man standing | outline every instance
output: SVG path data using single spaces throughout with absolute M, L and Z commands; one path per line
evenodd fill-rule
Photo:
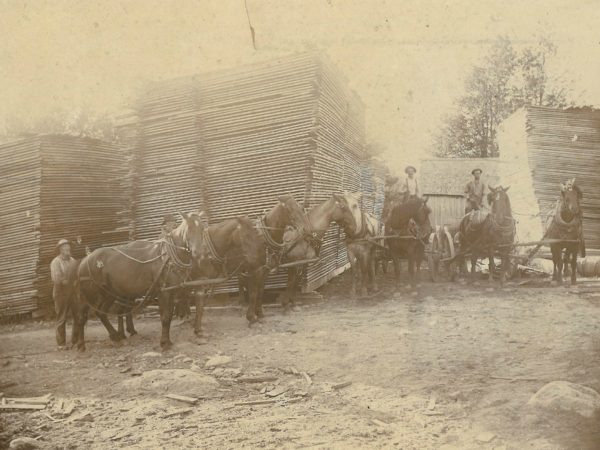
M 71 250 L 69 241 L 65 239 L 60 239 L 57 245 L 59 255 L 52 260 L 50 268 L 53 285 L 53 297 L 56 315 L 56 340 L 59 349 L 65 349 L 66 345 L 66 339 L 65 332 L 67 316 L 72 307 L 73 297 L 75 293 L 74 285 L 75 273 L 77 266 L 77 261 L 71 255 Z
M 162 221 L 161 228 L 160 239 L 164 238 L 169 234 L 176 228 L 177 228 L 177 221 L 174 215 L 170 214 L 166 214 L 163 218 L 163 223 Z
M 485 187 L 481 180 L 482 169 L 477 168 L 472 170 L 471 174 L 473 175 L 474 179 L 469 182 L 466 186 L 464 192 L 467 202 L 465 209 L 465 214 L 467 214 L 473 210 L 479 210 L 483 205 L 483 200 Z
M 405 168 L 405 172 L 407 175 L 403 184 L 402 190 L 404 193 L 404 202 L 413 197 L 420 197 L 420 191 L 419 187 L 418 182 L 415 176 L 416 172 L 416 168 L 412 166 L 408 166 Z

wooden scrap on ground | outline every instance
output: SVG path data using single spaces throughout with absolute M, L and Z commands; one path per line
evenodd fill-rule
M 273 404 L 278 402 L 280 400 L 274 399 L 271 399 L 267 400 L 256 400 L 252 401 L 242 402 L 235 403 L 235 406 L 251 406 L 260 405 Z
M 348 381 L 333 385 L 332 388 L 333 390 L 337 390 L 350 386 L 352 383 L 352 381 Z
M 432 394 L 428 404 L 427 408 L 429 411 L 433 411 L 435 409 L 436 403 L 436 395 L 434 394 Z
M 305 372 L 301 372 L 301 374 L 304 378 L 306 381 L 308 385 L 312 385 L 312 380 L 310 376 Z
M 162 416 L 162 418 L 166 418 L 181 414 L 186 414 L 192 411 L 193 411 L 194 408 L 188 407 L 186 408 L 181 408 L 173 411 Z
M 170 399 L 179 401 L 191 404 L 195 404 L 198 400 L 198 398 L 185 396 L 174 394 L 167 394 L 166 397 Z
M 289 390 L 289 387 L 278 387 L 270 391 L 266 392 L 266 395 L 269 397 L 276 397 L 283 394 Z
M 248 376 L 244 377 L 241 377 L 237 378 L 238 383 L 239 382 L 250 383 L 256 383 L 271 382 L 275 381 L 279 378 L 278 377 L 272 376 Z
M 2 397 L 0 405 L 0 409 L 5 410 L 15 409 L 28 410 L 40 410 L 45 409 L 51 398 L 51 394 L 46 394 L 48 395 L 40 397 L 18 398 L 12 398 Z

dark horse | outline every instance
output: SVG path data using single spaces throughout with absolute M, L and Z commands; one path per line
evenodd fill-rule
M 286 247 L 284 254 L 285 262 L 290 262 L 313 259 L 319 256 L 322 239 L 332 221 L 343 227 L 352 226 L 357 227 L 356 223 L 360 220 L 361 209 L 356 201 L 349 203 L 349 197 L 339 194 L 333 194 L 329 199 L 311 209 L 307 215 L 310 226 L 310 234 L 294 230 L 287 231 L 284 235 L 284 240 Z M 286 293 L 282 297 L 282 305 L 287 312 L 290 304 L 294 306 L 296 293 L 299 287 L 301 276 L 307 266 L 301 267 L 292 267 L 288 269 L 288 276 Z
M 489 187 L 488 202 L 491 206 L 491 212 L 478 222 L 476 217 L 481 217 L 480 213 L 474 211 L 464 216 L 460 224 L 460 254 L 465 255 L 470 255 L 471 265 L 471 282 L 475 276 L 477 258 L 488 256 L 489 262 L 489 281 L 492 282 L 495 270 L 494 255 L 498 254 L 501 259 L 500 285 L 503 285 L 509 264 L 509 256 L 515 236 L 515 221 L 512 216 L 511 204 L 507 192 L 510 186 L 505 188 L 501 186 L 495 188 Z
M 167 286 L 176 286 L 189 279 L 194 260 L 199 257 L 199 253 L 202 242 L 203 227 L 198 214 L 182 214 L 183 221 L 167 240 L 154 242 L 150 241 L 135 241 L 121 246 L 100 248 L 87 255 L 79 265 L 77 278 L 78 294 L 75 310 L 75 322 L 78 350 L 85 350 L 84 330 L 89 308 L 93 309 L 108 331 L 112 340 L 119 340 L 120 337 L 107 318 L 107 314 L 115 303 L 123 314 L 123 307 L 130 310 L 135 300 L 144 296 L 149 297 L 158 292 L 162 330 L 160 342 L 162 348 L 168 348 L 171 344 L 169 335 L 173 311 L 174 294 L 175 290 L 164 291 L 160 288 Z
M 576 268 L 578 251 L 581 251 L 581 257 L 585 256 L 585 248 L 583 240 L 580 203 L 583 197 L 582 191 L 575 183 L 575 178 L 561 185 L 561 196 L 558 202 L 553 219 L 546 233 L 545 237 L 551 239 L 557 239 L 565 241 L 556 243 L 550 245 L 554 266 L 553 275 L 553 279 L 562 285 L 563 280 L 563 263 L 567 267 L 569 259 L 571 263 L 571 285 L 576 284 L 577 271 Z M 562 253 L 564 248 L 565 252 L 564 259 Z
M 302 235 L 311 227 L 306 215 L 301 207 L 291 195 L 284 195 L 279 197 L 278 202 L 272 209 L 259 219 L 257 225 L 260 243 L 262 247 L 260 251 L 266 255 L 266 266 L 272 271 L 277 269 L 285 251 L 285 246 L 283 242 L 283 237 L 286 227 L 292 226 Z M 264 316 L 262 305 L 265 284 L 269 274 L 268 270 L 254 271 L 254 276 L 246 273 L 238 275 L 240 297 L 244 298 L 248 306 L 246 316 L 250 324 Z
M 194 280 L 211 279 L 221 279 L 220 284 L 242 273 L 246 273 L 250 280 L 258 280 L 267 269 L 263 241 L 258 234 L 253 222 L 245 216 L 227 220 L 204 228 L 201 244 L 198 251 L 197 265 L 192 272 Z M 202 321 L 205 296 L 210 294 L 213 289 L 205 288 L 203 293 L 196 292 L 194 332 L 198 335 L 202 334 Z M 250 292 L 251 304 L 254 305 L 257 292 L 257 283 L 253 281 L 250 285 Z
M 411 197 L 404 203 L 396 203 L 390 213 L 386 228 L 386 236 L 393 236 L 386 240 L 389 252 L 394 264 L 395 275 L 398 281 L 400 280 L 400 258 L 405 257 L 408 261 L 408 268 L 411 283 L 418 282 L 421 263 L 424 257 L 425 246 L 432 230 L 430 219 L 431 210 L 427 205 L 427 198 Z

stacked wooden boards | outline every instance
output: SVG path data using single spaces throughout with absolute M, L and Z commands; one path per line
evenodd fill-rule
M 530 168 L 532 172 L 534 189 L 541 211 L 552 209 L 559 195 L 559 184 L 573 177 L 583 191 L 583 212 L 584 234 L 587 247 L 600 251 L 600 110 L 585 110 L 579 109 L 567 110 L 533 107 L 528 107 L 527 112 L 527 143 Z
M 75 256 L 80 257 L 85 254 L 85 247 L 93 248 L 127 241 L 128 218 L 123 215 L 126 208 L 124 183 L 126 171 L 123 151 L 118 147 L 98 140 L 60 135 L 47 135 L 1 145 L 0 154 L 3 160 L 0 182 L 0 199 L 3 209 L 0 221 L 3 237 L 0 247 L 0 316 L 23 314 L 30 312 L 51 302 L 50 262 L 56 255 L 56 245 L 59 239 L 66 238 L 73 242 Z M 76 244 L 79 235 L 81 244 Z
M 140 99 L 137 108 L 137 144 L 133 147 L 131 160 L 134 174 L 132 208 L 134 236 L 138 238 L 153 238 L 157 235 L 162 215 L 180 210 L 200 209 L 205 211 L 211 224 L 243 214 L 256 217 L 275 205 L 278 195 L 291 194 L 308 209 L 325 200 L 334 192 L 362 190 L 361 167 L 368 167 L 365 141 L 364 108 L 358 97 L 348 90 L 337 71 L 320 55 L 302 54 L 273 61 L 153 84 Z M 346 265 L 339 258 L 341 247 L 339 230 L 334 226 L 327 233 L 321 255 L 323 260 L 309 269 L 304 288 L 315 288 Z M 285 276 L 270 276 L 269 287 L 284 287 Z M 229 287 L 233 291 L 237 287 L 233 282 Z
M 560 184 L 574 177 L 583 192 L 583 211 L 584 233 L 587 249 L 594 253 L 600 253 L 600 179 L 597 174 L 600 169 L 600 111 L 587 108 L 562 110 L 542 107 L 527 107 L 516 112 L 502 124 L 498 137 L 501 160 L 514 164 L 516 168 L 503 175 L 503 183 L 511 185 L 510 197 L 513 204 L 513 211 L 519 220 L 517 231 L 522 231 L 520 239 L 524 241 L 538 240 L 542 237 L 547 215 L 553 213 L 560 194 Z

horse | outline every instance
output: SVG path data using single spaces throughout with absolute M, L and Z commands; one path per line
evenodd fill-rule
M 550 245 L 554 267 L 553 272 L 553 280 L 560 284 L 563 282 L 563 263 L 567 267 L 569 260 L 571 264 L 571 286 L 576 284 L 577 271 L 576 268 L 578 251 L 581 251 L 581 257 L 585 256 L 585 247 L 583 243 L 581 215 L 581 208 L 580 204 L 583 197 L 582 191 L 575 183 L 575 179 L 571 179 L 565 183 L 561 183 L 560 197 L 556 207 L 554 215 L 546 233 L 545 237 L 551 239 L 557 239 L 570 242 L 558 242 Z M 563 259 L 563 249 L 566 251 Z
M 510 200 L 506 193 L 511 186 L 504 188 L 500 186 L 494 188 L 488 185 L 490 191 L 487 197 L 492 211 L 486 214 L 482 220 L 477 221 L 476 217 L 480 217 L 483 213 L 474 211 L 464 216 L 460 223 L 458 241 L 460 245 L 460 253 L 464 255 L 469 253 L 471 262 L 471 274 L 470 281 L 474 281 L 476 270 L 476 263 L 479 257 L 488 257 L 489 263 L 489 282 L 492 283 L 495 270 L 494 255 L 499 253 L 501 260 L 500 285 L 503 287 L 509 264 L 509 256 L 515 236 L 515 221 L 512 215 Z
M 137 298 L 144 297 L 149 298 L 158 291 L 162 331 L 160 341 L 161 348 L 166 349 L 172 345 L 169 334 L 173 311 L 173 295 L 176 290 L 163 291 L 164 286 L 177 286 L 189 279 L 194 260 L 198 258 L 202 243 L 203 227 L 200 214 L 181 214 L 184 220 L 171 234 L 167 239 L 159 241 L 134 241 L 124 245 L 96 249 L 84 258 L 79 265 L 77 276 L 76 320 L 73 327 L 77 327 L 77 348 L 81 351 L 85 351 L 84 329 L 89 308 L 93 309 L 109 333 L 111 340 L 118 341 L 120 337 L 107 318 L 107 314 L 114 303 L 123 308 L 129 308 Z
M 203 232 L 203 237 L 193 278 L 198 279 L 221 277 L 221 282 L 243 273 L 247 275 L 248 283 L 249 306 L 247 313 L 247 317 L 250 322 L 256 321 L 255 313 L 256 309 L 256 300 L 260 283 L 264 283 L 264 278 L 269 270 L 266 259 L 265 244 L 265 237 L 258 234 L 253 222 L 248 218 L 243 216 L 206 227 Z M 194 325 L 194 331 L 197 336 L 202 334 L 202 320 L 205 295 L 211 292 L 212 288 L 206 288 L 203 295 L 196 295 L 196 311 Z
M 425 246 L 431 233 L 432 228 L 429 217 L 432 211 L 427 204 L 428 198 L 410 197 L 406 202 L 396 204 L 391 211 L 385 227 L 385 233 L 388 237 L 387 244 L 394 266 L 395 277 L 400 281 L 400 258 L 404 256 L 408 261 L 409 280 L 413 284 L 420 279 L 420 267 L 424 257 Z
M 355 299 L 358 285 L 361 295 L 366 296 L 370 287 L 372 292 L 377 292 L 378 288 L 376 279 L 375 260 L 375 253 L 378 247 L 378 245 L 370 239 L 377 235 L 379 228 L 379 221 L 371 214 L 361 211 L 361 226 L 359 232 L 352 227 L 346 224 L 344 228 L 348 258 L 351 265 L 352 282 L 351 295 Z
M 289 230 L 285 232 L 283 238 L 286 248 L 283 255 L 286 262 L 290 262 L 314 259 L 319 256 L 323 237 L 332 221 L 341 226 L 354 226 L 355 231 L 360 228 L 361 213 L 357 198 L 335 193 L 328 199 L 311 209 L 307 215 L 310 226 L 309 233 L 303 233 L 297 230 Z M 282 297 L 282 304 L 284 311 L 288 311 L 290 303 L 293 307 L 301 278 L 307 265 L 301 267 L 292 267 L 288 269 L 286 293 Z
M 285 229 L 290 226 L 295 227 L 301 234 L 311 227 L 306 215 L 301 207 L 291 195 L 284 195 L 279 197 L 278 202 L 274 207 L 258 220 L 257 226 L 263 247 L 262 251 L 266 256 L 266 265 L 270 268 L 270 272 L 274 271 L 279 264 L 285 250 L 283 239 Z M 248 307 L 246 315 L 248 322 L 252 323 L 264 317 L 262 306 L 265 285 L 269 271 L 258 271 L 254 277 L 247 274 L 239 274 L 238 279 L 240 297 L 244 298 Z M 253 295 L 252 289 L 257 292 Z

